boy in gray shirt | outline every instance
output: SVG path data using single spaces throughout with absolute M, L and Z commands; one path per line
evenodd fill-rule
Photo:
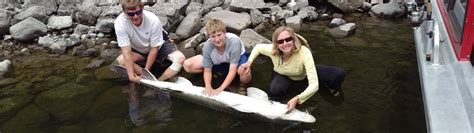
M 205 42 L 203 48 L 203 54 L 192 57 L 184 61 L 183 66 L 184 70 L 190 73 L 199 73 L 203 72 L 203 76 L 205 84 L 205 89 L 203 93 L 210 96 L 214 96 L 219 94 L 221 92 L 231 84 L 235 77 L 239 77 L 240 81 L 239 94 L 245 95 L 246 91 L 244 87 L 245 84 L 249 83 L 251 79 L 251 75 L 250 71 L 245 71 L 238 66 L 244 63 L 247 61 L 249 54 L 245 52 L 245 48 L 242 42 L 238 36 L 232 33 L 226 33 L 225 25 L 221 20 L 213 19 L 209 19 L 206 24 L 205 28 L 210 38 L 210 39 Z M 216 72 L 227 73 L 226 77 L 222 84 L 216 89 L 212 88 L 211 84 L 212 78 L 212 73 Z

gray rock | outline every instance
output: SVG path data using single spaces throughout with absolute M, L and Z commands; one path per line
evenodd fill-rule
M 120 50 L 118 49 L 106 49 L 100 53 L 100 57 L 103 59 L 116 59 L 120 54 Z
M 199 13 L 197 12 L 193 12 L 186 16 L 176 30 L 176 32 L 175 32 L 179 37 L 181 39 L 186 39 L 195 34 L 199 32 L 201 24 L 201 20 L 200 22 L 201 17 Z
M 75 10 L 76 12 L 75 5 L 75 4 L 79 4 L 82 2 L 79 0 L 74 1 L 72 0 L 67 0 L 69 1 L 65 1 L 61 2 L 61 3 L 58 8 L 57 13 L 60 16 L 70 16 L 74 15 Z
M 118 5 L 114 6 L 111 6 L 105 7 L 100 15 L 99 19 L 100 18 L 102 19 L 107 18 L 115 18 L 122 13 L 122 7 Z
M 351 13 L 355 11 L 356 9 L 362 6 L 362 3 L 366 0 L 328 0 L 329 4 L 330 3 L 341 10 L 342 11 L 346 13 Z
M 357 28 L 355 23 L 347 23 L 345 24 L 344 24 L 338 27 L 330 29 L 329 30 L 330 35 L 334 36 L 335 37 L 345 37 L 354 33 L 356 28 Z
M 290 17 L 285 20 L 287 26 L 293 28 L 296 32 L 300 31 L 301 27 L 301 18 L 298 16 L 292 16 L 294 17 Z
M 206 37 L 207 36 L 203 33 L 199 33 L 190 38 L 185 41 L 186 42 L 188 43 L 184 43 L 184 47 L 185 49 L 194 48 L 200 44 L 201 42 L 205 41 Z
M 372 8 L 372 4 L 371 4 L 367 2 L 363 2 L 362 6 L 361 7 L 364 11 L 368 11 Z
M 252 50 L 256 44 L 260 44 L 261 43 L 266 44 L 270 44 L 271 42 L 271 41 L 264 37 L 259 34 L 253 30 L 251 29 L 246 29 L 241 32 L 240 37 L 245 46 L 247 52 L 253 51 Z
M 85 51 L 81 53 L 83 54 L 80 54 L 85 57 L 93 57 L 97 56 L 99 52 L 98 49 L 94 48 L 90 48 Z
M 264 8 L 265 4 L 264 0 L 232 0 L 230 4 L 230 10 L 236 12 L 241 12 L 245 11 L 247 12 L 251 10 L 252 9 L 260 9 Z
M 270 12 L 271 14 L 275 14 L 282 10 L 283 9 L 279 6 L 271 6 L 270 8 Z
M 304 20 L 309 21 L 313 21 L 317 20 L 318 16 L 318 13 L 315 12 L 316 8 L 315 10 L 315 7 L 309 6 L 304 8 L 303 8 L 299 11 L 297 15 Z
M 9 60 L 2 60 L 4 61 L 0 62 L 0 79 L 3 79 L 4 74 L 8 72 L 11 64 L 11 61 Z
M 263 15 L 260 11 L 256 9 L 252 9 L 251 11 L 250 9 L 251 25 L 254 27 L 258 25 L 259 24 L 265 20 L 263 19 L 265 19 Z
M 346 23 L 346 21 L 342 19 L 338 18 L 333 18 L 329 24 L 329 27 L 332 28 L 337 27 L 341 25 Z
M 13 21 L 12 24 L 15 24 L 29 17 L 32 17 L 44 23 L 46 23 L 48 19 L 49 15 L 48 15 L 45 7 L 43 6 L 32 6 L 26 9 L 26 10 L 21 12 L 13 17 Z
M 277 20 L 284 19 L 286 19 L 294 15 L 294 12 L 289 10 L 281 10 L 280 12 L 279 10 L 275 16 Z
M 6 10 L 0 9 L 0 36 L 2 36 L 8 33 L 8 30 L 10 26 L 11 14 Z
M 105 19 L 99 19 L 95 27 L 95 31 L 97 32 L 112 33 L 112 32 L 114 28 L 114 23 L 115 19 L 109 18 Z
M 332 13 L 332 18 L 341 18 L 342 20 L 343 16 L 343 15 L 338 13 L 334 13 L 333 15 Z
M 72 17 L 70 16 L 52 16 L 48 19 L 48 23 L 47 26 L 52 29 L 57 29 L 57 30 L 71 27 L 72 25 Z
M 78 23 L 86 25 L 95 25 L 97 20 L 99 16 L 102 12 L 102 8 L 95 6 L 83 4 L 77 6 L 77 11 L 75 14 L 75 19 Z
M 86 34 L 93 30 L 93 28 L 89 26 L 80 24 L 78 24 L 74 30 L 74 33 L 76 34 L 83 35 L 81 34 Z
M 178 4 L 179 5 L 186 5 L 191 1 L 189 0 L 168 0 L 169 2 Z
M 21 4 L 19 3 L 22 1 L 14 0 L 0 0 L 0 9 L 12 10 L 16 8 L 20 8 Z
M 188 15 L 192 12 L 197 12 L 201 14 L 204 14 L 208 12 L 203 12 L 203 5 L 200 3 L 194 2 L 190 2 L 186 9 L 186 15 Z
M 83 0 L 83 3 L 88 3 L 89 5 L 104 6 L 118 5 L 119 4 L 121 0 Z
M 389 2 L 391 3 L 380 4 L 376 5 L 371 8 L 370 12 L 374 14 L 378 17 L 383 18 L 395 18 L 403 16 L 404 12 L 404 9 L 402 9 L 402 5 L 399 4 L 395 2 Z
M 211 18 L 214 19 L 218 19 L 223 21 L 230 32 L 239 33 L 243 30 L 250 26 L 251 22 L 250 19 L 250 15 L 242 13 L 237 13 L 225 10 L 220 10 L 222 11 L 211 12 L 209 13 L 205 16 L 206 20 Z
M 104 38 L 105 36 L 105 34 L 101 32 L 99 33 L 98 33 L 97 37 L 100 38 Z
M 33 6 L 44 6 L 46 10 L 46 13 L 47 15 L 52 14 L 52 13 L 57 11 L 57 6 L 58 0 L 24 0 L 24 4 L 22 6 L 23 9 L 26 9 Z
M 322 13 L 319 17 L 319 20 L 323 20 L 324 21 L 332 19 L 330 18 L 332 17 L 328 15 L 330 14 L 325 13 L 323 15 Z
M 66 40 L 64 39 L 58 39 L 58 40 L 54 42 L 54 43 L 49 46 L 49 50 L 50 50 L 49 52 L 53 54 L 64 54 L 66 52 L 67 44 Z
M 47 29 L 46 25 L 39 21 L 31 17 L 28 18 L 10 27 L 10 33 L 16 40 L 23 41 L 28 41 L 34 39 L 47 33 Z
M 42 46 L 47 47 L 51 46 L 57 39 L 56 37 L 56 39 L 49 36 L 42 36 L 44 37 L 39 37 L 38 42 L 38 44 Z
M 308 6 L 309 5 L 308 1 L 303 1 L 299 2 L 295 2 L 293 3 L 291 2 L 287 4 L 288 9 L 293 11 L 297 11 L 303 8 Z
M 211 9 L 215 7 L 221 6 L 224 2 L 224 0 L 203 0 L 203 4 L 204 8 Z

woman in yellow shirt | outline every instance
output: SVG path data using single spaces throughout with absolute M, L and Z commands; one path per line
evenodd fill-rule
M 319 81 L 333 89 L 339 89 L 345 76 L 345 72 L 339 68 L 320 65 L 316 66 L 311 52 L 306 41 L 300 36 L 296 34 L 292 28 L 283 26 L 276 29 L 272 36 L 272 44 L 259 44 L 254 47 L 247 62 L 241 66 L 244 73 L 250 72 L 251 64 L 258 55 L 262 54 L 271 58 L 274 67 L 273 70 L 272 79 L 270 87 L 270 96 L 275 99 L 271 100 L 280 100 L 286 93 L 291 84 L 299 84 L 303 83 L 307 86 L 305 90 L 287 102 L 288 110 L 294 109 L 297 103 L 301 104 L 315 94 L 319 87 L 317 68 L 322 70 L 325 75 L 320 75 Z M 329 76 L 325 74 L 330 73 Z

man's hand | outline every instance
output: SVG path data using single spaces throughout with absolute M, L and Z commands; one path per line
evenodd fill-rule
M 136 83 L 140 83 L 140 76 L 139 76 L 135 74 L 131 75 L 133 76 L 129 76 L 129 80 Z
M 287 113 L 291 112 L 294 108 L 295 109 L 296 104 L 297 104 L 299 99 L 298 96 L 295 96 L 295 97 L 288 101 L 287 106 L 288 109 Z

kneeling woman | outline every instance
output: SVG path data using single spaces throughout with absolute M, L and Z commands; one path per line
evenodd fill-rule
M 292 84 L 307 83 L 307 87 L 304 91 L 297 95 L 287 102 L 288 110 L 294 109 L 297 103 L 301 104 L 315 94 L 319 85 L 317 72 L 313 57 L 308 45 L 304 39 L 299 39 L 292 28 L 288 27 L 280 27 L 275 30 L 272 36 L 272 45 L 268 44 L 259 44 L 255 46 L 251 53 L 247 63 L 241 65 L 243 71 L 250 71 L 251 65 L 254 60 L 258 55 L 262 54 L 270 57 L 274 66 L 270 88 L 270 95 L 274 100 L 282 98 L 285 95 Z M 345 75 L 343 70 L 338 68 L 334 69 L 338 76 L 332 76 L 330 77 L 336 80 L 336 88 L 340 88 L 340 85 Z M 329 80 L 325 80 L 323 81 L 335 82 L 333 79 Z M 324 65 L 326 71 L 334 68 L 326 68 Z

